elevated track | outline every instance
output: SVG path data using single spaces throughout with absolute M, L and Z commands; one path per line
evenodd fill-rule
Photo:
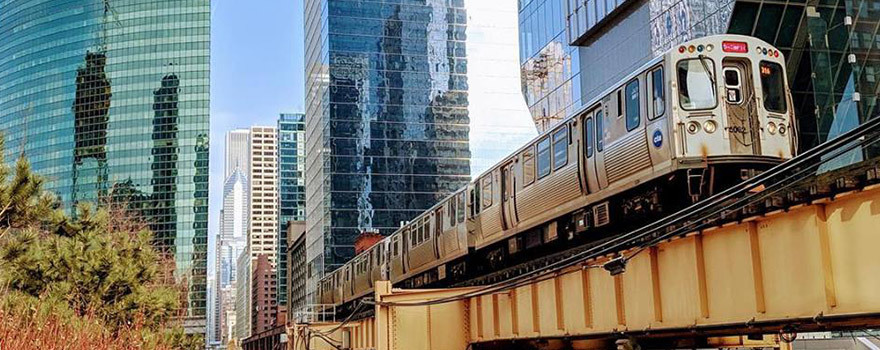
M 876 143 L 880 137 L 880 118 L 873 121 L 746 182 L 637 230 L 538 259 L 530 264 L 500 271 L 468 286 L 429 290 L 394 290 L 388 282 L 377 282 L 374 299 L 360 306 L 370 312 L 338 322 L 294 324 L 288 331 L 293 349 L 586 349 L 614 347 L 620 339 L 646 347 L 783 347 L 800 332 L 880 327 L 880 170 Z M 834 165 L 840 157 L 856 154 L 864 160 L 843 167 Z

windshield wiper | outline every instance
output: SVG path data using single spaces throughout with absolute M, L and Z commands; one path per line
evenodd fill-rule
M 699 60 L 712 85 L 712 88 L 714 92 L 717 87 L 716 82 L 714 76 L 706 63 L 706 56 L 705 56 L 701 54 L 697 56 Z

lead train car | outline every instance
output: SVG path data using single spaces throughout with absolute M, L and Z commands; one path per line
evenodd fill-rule
M 375 280 L 385 279 L 410 288 L 455 283 L 533 257 L 523 252 L 556 249 L 567 240 L 587 241 L 623 231 L 729 186 L 792 157 L 795 151 L 795 128 L 782 54 L 766 42 L 747 36 L 723 35 L 691 40 L 650 61 L 568 118 L 547 131 L 475 179 L 467 187 L 457 191 L 339 269 L 326 275 L 319 284 L 317 302 L 324 304 L 345 304 L 372 293 Z

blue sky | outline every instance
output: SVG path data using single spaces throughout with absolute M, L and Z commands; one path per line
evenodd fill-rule
M 210 159 L 209 262 L 214 261 L 214 236 L 218 231 L 222 189 L 224 135 L 229 130 L 256 125 L 275 125 L 279 112 L 303 112 L 303 49 L 302 0 L 212 0 L 211 76 L 211 140 Z

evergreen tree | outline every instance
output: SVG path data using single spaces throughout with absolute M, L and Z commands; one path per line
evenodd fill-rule
M 80 204 L 70 216 L 64 212 L 56 196 L 44 190 L 42 178 L 34 173 L 25 157 L 20 156 L 12 170 L 7 166 L 0 151 L 0 308 L 28 308 L 57 316 L 75 318 L 88 317 L 98 319 L 111 334 L 135 324 L 141 329 L 169 338 L 183 348 L 201 347 L 197 339 L 184 336 L 175 322 L 182 307 L 180 290 L 174 286 L 172 273 L 173 262 L 159 254 L 151 244 L 152 234 L 143 222 L 125 210 L 125 206 L 108 202 L 103 205 Z

